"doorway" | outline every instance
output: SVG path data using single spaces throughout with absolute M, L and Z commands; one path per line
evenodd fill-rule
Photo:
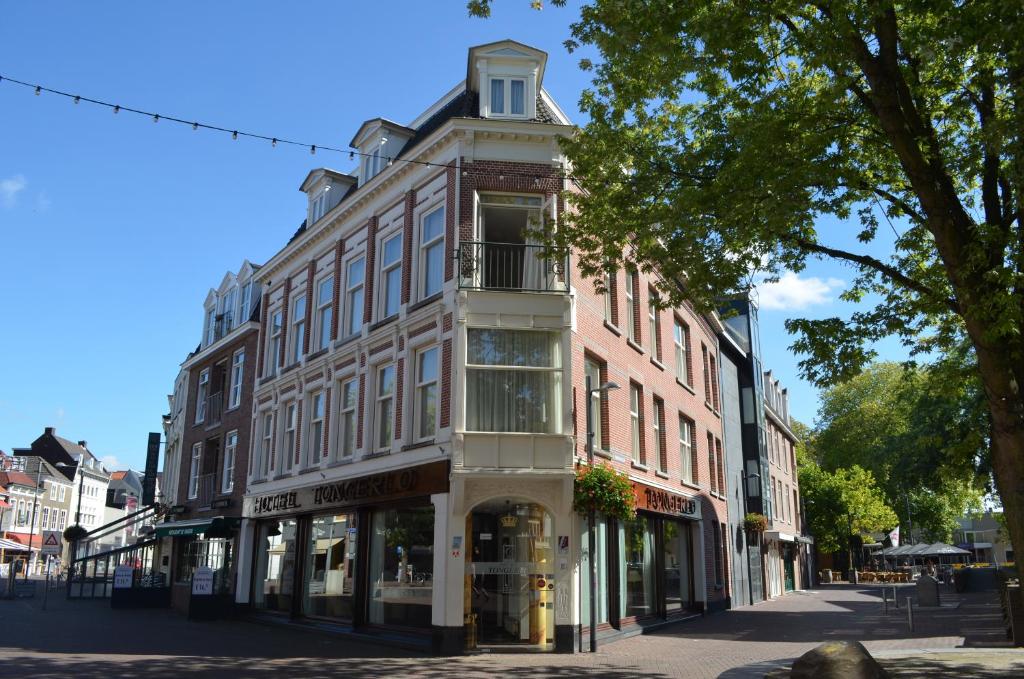
M 795 569 L 793 547 L 789 545 L 785 545 L 783 553 L 784 573 L 784 591 L 789 592 L 795 590 Z
M 485 502 L 475 508 L 467 518 L 465 609 L 468 623 L 474 631 L 470 636 L 478 645 L 532 647 L 538 650 L 551 650 L 554 646 L 554 541 L 552 517 L 540 505 L 521 498 L 510 497 Z

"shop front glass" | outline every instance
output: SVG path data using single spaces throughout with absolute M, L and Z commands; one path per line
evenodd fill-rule
M 257 546 L 258 551 L 257 574 L 255 585 L 255 604 L 257 608 L 273 611 L 287 613 L 291 612 L 296 562 L 296 542 L 297 522 L 292 519 L 262 523 L 259 527 Z
M 368 619 L 370 623 L 429 629 L 431 624 L 433 573 L 434 511 L 432 506 L 373 511 L 370 542 Z
M 521 499 L 509 498 L 486 502 L 476 507 L 467 519 L 466 585 L 464 589 L 468 645 L 485 644 L 525 644 L 547 649 L 554 648 L 554 556 L 555 550 L 552 518 L 541 506 Z M 568 535 L 562 548 L 568 556 Z
M 665 586 L 665 604 L 667 614 L 691 607 L 693 601 L 692 550 L 690 523 L 667 520 L 663 522 L 663 531 Z
M 597 579 L 596 584 L 597 624 L 609 623 L 609 576 L 608 572 L 609 560 L 608 523 L 604 517 L 598 516 L 596 522 L 596 536 Z M 590 622 L 590 586 L 591 568 L 589 563 L 585 558 L 583 562 L 581 588 L 581 614 L 584 627 L 588 626 Z M 584 516 L 580 524 L 582 528 L 580 539 L 581 550 L 585 553 L 589 546 L 589 517 Z
M 347 620 L 352 620 L 354 583 L 357 554 L 357 523 L 355 514 L 313 517 L 306 554 L 306 565 L 304 613 L 309 616 L 336 618 Z
M 641 617 L 657 614 L 654 596 L 654 537 L 651 527 L 652 521 L 641 514 L 633 521 L 625 524 L 623 534 L 624 542 L 625 566 L 623 570 L 621 586 L 624 598 L 622 611 L 625 617 Z

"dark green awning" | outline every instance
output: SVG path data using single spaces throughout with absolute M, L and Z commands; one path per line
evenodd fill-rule
M 156 526 L 156 537 L 184 537 L 205 534 L 211 537 L 228 537 L 240 524 L 240 520 L 236 517 L 212 517 L 200 519 L 161 523 Z

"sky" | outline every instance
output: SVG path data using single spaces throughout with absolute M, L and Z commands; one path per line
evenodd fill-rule
M 84 441 L 111 468 L 144 468 L 147 432 L 159 430 L 179 364 L 199 342 L 206 292 L 245 259 L 261 264 L 281 248 L 305 217 L 305 197 L 297 188 L 313 167 L 351 170 L 347 156 L 279 146 L 119 113 L 0 81 L 0 450 L 27 446 L 49 425 L 65 438 Z M 581 54 L 569 55 L 563 46 L 579 5 L 533 11 L 528 0 L 497 0 L 490 20 L 468 18 L 464 0 L 286 3 L 247 1 L 152 3 L 124 2 L 6 3 L 0 29 L 0 75 L 66 92 L 208 124 L 345 149 L 362 121 L 379 116 L 407 123 L 465 77 L 468 47 L 509 37 L 549 53 L 544 86 L 576 123 L 583 123 L 577 100 L 590 79 L 577 66 Z M 760 290 L 763 362 L 789 387 L 792 415 L 811 423 L 818 408 L 818 391 L 801 379 L 783 322 L 791 316 L 824 317 L 851 312 L 837 297 L 855 273 L 826 261 Z M 852 243 L 855 228 L 833 223 L 823 225 L 837 244 Z M 882 356 L 902 355 L 894 343 L 882 344 Z

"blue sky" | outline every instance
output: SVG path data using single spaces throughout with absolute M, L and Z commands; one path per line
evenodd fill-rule
M 205 292 L 245 258 L 262 263 L 282 246 L 304 217 L 305 203 L 298 186 L 313 166 L 349 169 L 348 158 L 250 141 L 129 115 L 0 83 L 0 303 L 0 450 L 28 445 L 47 425 L 73 440 L 86 439 L 94 452 L 113 466 L 143 467 L 147 431 L 158 431 L 178 364 L 199 341 Z M 362 121 L 379 115 L 407 123 L 465 76 L 468 46 L 511 37 L 550 53 L 544 86 L 578 123 L 577 99 L 589 80 L 562 46 L 576 8 L 530 11 L 528 0 L 499 0 L 489 21 L 467 18 L 464 1 L 348 3 L 195 2 L 7 3 L 0 29 L 0 75 L 124 105 L 227 127 L 344 148 Z M 782 321 L 795 313 L 819 316 L 845 312 L 834 299 L 853 272 L 833 264 L 819 264 L 761 294 L 764 359 L 790 388 L 792 413 L 807 422 L 817 410 L 816 390 L 799 380 Z M 832 224 L 839 242 L 850 242 L 853 229 Z

